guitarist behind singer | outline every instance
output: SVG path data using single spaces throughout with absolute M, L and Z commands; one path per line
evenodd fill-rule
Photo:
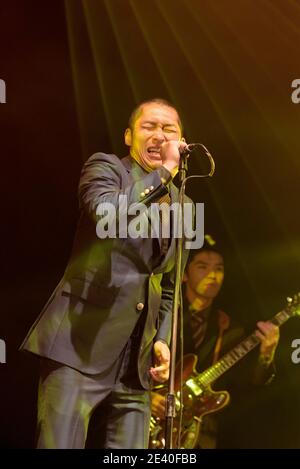
M 183 313 L 184 347 L 183 355 L 192 353 L 198 356 L 197 371 L 201 372 L 212 365 L 241 340 L 244 334 L 244 329 L 233 321 L 225 312 L 214 308 L 213 303 L 219 292 L 223 283 L 224 275 L 224 261 L 223 256 L 210 237 L 206 236 L 206 241 L 200 250 L 191 251 L 183 279 L 184 284 Z M 258 321 L 256 334 L 261 340 L 258 355 L 254 356 L 255 363 L 251 366 L 250 381 L 251 385 L 258 385 L 270 382 L 275 372 L 273 360 L 279 337 L 279 328 L 268 322 Z M 198 444 L 198 448 L 215 448 L 217 444 L 217 414 L 205 415 L 202 422 Z M 163 419 L 165 412 L 165 398 L 161 395 L 154 391 L 152 395 L 152 415 Z M 238 366 L 244 366 L 243 360 Z M 176 350 L 179 352 L 179 342 Z M 246 377 L 241 379 L 246 381 Z

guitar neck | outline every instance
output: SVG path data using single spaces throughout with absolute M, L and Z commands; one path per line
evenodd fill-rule
M 243 358 L 258 345 L 260 344 L 260 340 L 255 333 L 252 333 L 218 361 L 213 365 L 198 375 L 197 380 L 200 386 L 207 387 Z M 277 326 L 281 326 L 283 324 L 293 315 L 293 311 L 289 311 L 288 309 L 284 309 L 275 315 L 270 321 L 272 323 Z

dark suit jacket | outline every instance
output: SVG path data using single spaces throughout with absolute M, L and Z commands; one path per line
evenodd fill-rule
M 258 361 L 258 349 L 251 352 L 231 368 L 212 385 L 213 390 L 225 390 L 229 391 L 233 404 L 220 412 L 213 413 L 205 416 L 202 421 L 198 444 L 200 448 L 215 448 L 220 439 L 216 437 L 219 432 L 223 443 L 228 439 L 227 444 L 231 445 L 230 436 L 232 432 L 232 422 L 236 422 L 240 427 L 242 424 L 238 417 L 241 406 L 244 408 L 248 398 L 256 392 L 255 385 L 263 385 L 270 381 L 274 375 L 275 371 L 274 364 L 266 369 L 261 366 Z M 197 368 L 197 372 L 201 373 L 212 365 L 214 351 L 219 333 L 219 319 L 218 310 L 212 306 L 209 311 L 206 311 L 208 318 L 207 327 L 204 339 L 196 353 L 193 340 L 188 301 L 184 297 L 183 308 L 184 353 L 184 355 L 192 353 L 198 356 Z M 243 327 L 231 318 L 229 327 L 224 333 L 219 356 L 219 359 L 229 352 L 245 338 L 245 331 Z
M 207 328 L 204 339 L 196 353 L 195 349 L 192 334 L 188 301 L 184 299 L 183 325 L 184 341 L 184 355 L 192 353 L 198 356 L 197 371 L 200 373 L 213 365 L 213 356 L 220 329 L 219 322 L 219 311 L 212 306 L 208 312 Z M 274 364 L 266 369 L 258 362 L 258 354 L 259 350 L 257 346 L 256 350 L 252 351 L 241 360 L 234 365 L 232 369 L 228 370 L 223 377 L 219 378 L 216 385 L 214 384 L 213 388 L 218 388 L 220 383 L 226 389 L 228 384 L 239 392 L 248 386 L 253 386 L 253 384 L 266 384 L 274 375 L 275 371 Z M 229 352 L 245 338 L 245 328 L 230 317 L 230 323 L 228 328 L 224 333 L 218 359 L 222 358 L 225 354 Z
M 206 311 L 207 317 L 207 327 L 204 338 L 197 352 L 195 350 L 192 334 L 189 306 L 187 301 L 184 299 L 183 323 L 184 341 L 184 355 L 191 353 L 196 354 L 198 358 L 197 367 L 197 371 L 200 372 L 204 371 L 212 365 L 214 351 L 219 334 L 219 321 L 218 312 L 215 308 L 211 307 L 209 311 Z M 231 319 L 229 328 L 224 333 L 221 345 L 221 349 L 219 354 L 219 358 L 229 351 L 242 340 L 244 333 L 244 328 Z
M 96 374 L 110 367 L 120 354 L 128 340 L 141 314 L 146 314 L 145 324 L 139 351 L 138 362 L 139 377 L 143 387 L 149 388 L 148 370 L 151 363 L 153 342 L 159 339 L 169 342 L 173 288 L 175 240 L 171 240 L 168 252 L 161 262 L 155 265 L 155 242 L 150 238 L 126 238 L 100 239 L 96 233 L 97 218 L 96 213 L 98 204 L 105 202 L 111 203 L 118 209 L 118 195 L 127 195 L 128 206 L 142 201 L 147 207 L 167 192 L 166 186 L 162 184 L 159 169 L 147 174 L 130 156 L 120 160 L 114 155 L 96 153 L 89 158 L 83 168 L 79 186 L 80 216 L 71 258 L 62 279 L 22 344 L 21 348 L 44 357 L 60 362 L 86 373 Z M 170 183 L 171 202 L 178 201 L 178 189 Z M 187 259 L 187 250 L 182 258 Z

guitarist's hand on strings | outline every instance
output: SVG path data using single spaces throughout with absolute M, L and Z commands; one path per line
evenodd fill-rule
M 267 366 L 273 361 L 274 356 L 276 348 L 278 344 L 279 338 L 279 328 L 270 322 L 268 320 L 267 322 L 259 321 L 257 324 L 258 329 L 256 332 L 257 337 L 261 340 L 259 360 L 262 363 Z

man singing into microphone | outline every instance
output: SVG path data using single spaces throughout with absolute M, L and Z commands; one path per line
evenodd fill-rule
M 150 413 L 150 393 L 151 381 L 162 382 L 168 380 L 170 355 L 168 346 L 170 338 L 175 246 L 175 239 L 117 236 L 100 239 L 96 232 L 99 205 L 110 202 L 116 209 L 118 226 L 119 201 L 121 195 L 127 198 L 128 207 L 141 202 L 148 208 L 154 203 L 178 201 L 178 191 L 171 181 L 178 169 L 180 154 L 186 146 L 182 138 L 182 125 L 176 109 L 169 103 L 160 99 L 153 99 L 139 105 L 132 113 L 125 134 L 125 143 L 130 149 L 130 155 L 121 160 L 112 154 L 96 153 L 88 159 L 83 168 L 79 185 L 80 216 L 71 257 L 62 279 L 24 341 L 21 348 L 40 356 L 41 367 L 38 402 L 38 448 L 84 448 L 90 419 L 95 409 L 102 406 L 103 431 L 99 438 L 103 448 L 147 448 Z M 184 250 L 183 259 L 188 256 Z

